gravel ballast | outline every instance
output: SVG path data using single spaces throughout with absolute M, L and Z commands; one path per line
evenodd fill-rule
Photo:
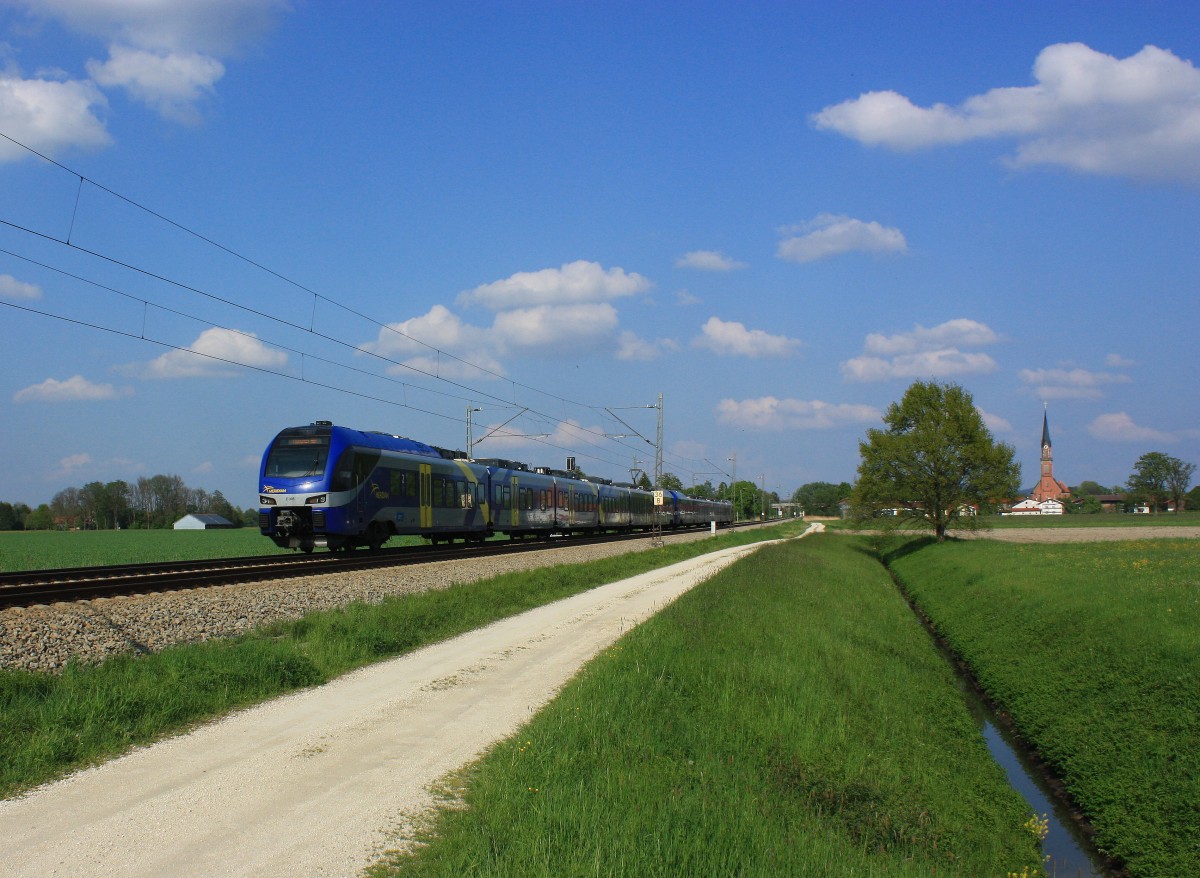
M 270 623 L 298 619 L 310 612 L 335 608 L 357 602 L 377 603 L 390 596 L 414 593 L 488 578 L 504 573 L 562 564 L 574 564 L 650 548 L 650 538 L 602 544 L 557 547 L 543 552 L 521 552 L 509 557 L 475 557 L 351 573 L 328 574 L 244 584 L 0 610 L 0 667 L 49 672 L 61 671 L 71 659 L 95 664 L 116 653 L 157 651 L 174 644 L 234 636 Z M 708 530 L 668 535 L 669 542 L 707 538 Z

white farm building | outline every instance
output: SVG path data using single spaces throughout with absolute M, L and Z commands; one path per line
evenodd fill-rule
M 177 530 L 205 530 L 210 529 L 233 528 L 233 524 L 223 516 L 215 514 L 188 514 L 174 523 L 173 528 Z

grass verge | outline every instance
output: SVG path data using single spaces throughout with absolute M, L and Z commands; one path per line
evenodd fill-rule
M 1148 527 L 1200 527 L 1200 512 L 1185 512 L 1179 513 L 1149 514 L 1124 514 L 1110 513 L 1033 516 L 1005 515 L 984 515 L 979 521 L 985 528 L 1008 529 L 1107 528 L 1128 528 L 1134 531 L 1129 538 L 1136 539 L 1136 529 Z M 895 532 L 899 530 L 932 530 L 910 519 L 886 517 L 865 522 L 849 519 L 839 519 L 825 522 L 826 527 L 837 530 Z
M 448 638 L 499 619 L 587 589 L 714 550 L 798 532 L 800 525 L 734 532 L 703 540 L 670 544 L 660 550 L 635 552 L 583 565 L 549 567 L 441 590 L 394 598 L 375 605 L 357 604 L 269 627 L 238 638 L 169 648 L 156 654 L 119 656 L 95 666 L 70 665 L 61 676 L 0 669 L 0 796 L 10 796 L 76 768 L 91 764 L 222 714 L 297 689 L 321 683 L 347 671 Z
M 415 855 L 400 855 L 373 870 L 373 875 L 508 876 L 619 875 L 980 875 L 1037 874 L 1040 855 L 1024 802 L 1007 784 L 967 712 L 950 670 L 877 561 L 852 537 L 814 537 L 761 550 L 702 584 L 626 636 L 592 663 L 519 733 L 476 764 L 463 779 L 463 808 L 445 810 Z
M 1055 770 L 1095 827 L 1098 847 L 1123 861 L 1133 876 L 1200 875 L 1200 617 L 1200 561 L 1195 540 L 1155 540 L 1065 545 L 1016 545 L 987 541 L 953 541 L 940 545 L 920 540 L 890 543 L 889 564 L 910 594 L 929 616 L 954 650 L 966 660 L 984 688 Z

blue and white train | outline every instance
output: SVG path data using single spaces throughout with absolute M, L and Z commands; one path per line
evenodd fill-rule
M 310 425 L 283 429 L 264 453 L 260 475 L 260 531 L 280 546 L 311 552 L 316 546 L 341 551 L 364 545 L 376 550 L 394 535 L 418 535 L 435 543 L 458 539 L 475 542 L 501 532 L 512 538 L 563 534 L 651 530 L 657 522 L 664 529 L 728 524 L 733 520 L 730 502 L 695 499 L 675 491 L 664 491 L 662 506 L 655 506 L 653 493 L 632 486 L 545 469 L 530 470 L 525 464 L 504 460 L 467 460 L 454 453 L 399 436 L 377 432 L 362 432 L 319 420 Z

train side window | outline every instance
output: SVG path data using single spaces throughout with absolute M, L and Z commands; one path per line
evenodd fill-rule
M 353 468 L 354 452 L 352 448 L 347 448 L 340 456 L 334 467 L 333 476 L 331 482 L 331 491 L 343 491 L 350 490 L 353 486 Z
M 418 489 L 416 472 L 405 470 L 393 469 L 389 471 L 390 481 L 390 492 L 396 503 L 407 506 L 416 505 Z

